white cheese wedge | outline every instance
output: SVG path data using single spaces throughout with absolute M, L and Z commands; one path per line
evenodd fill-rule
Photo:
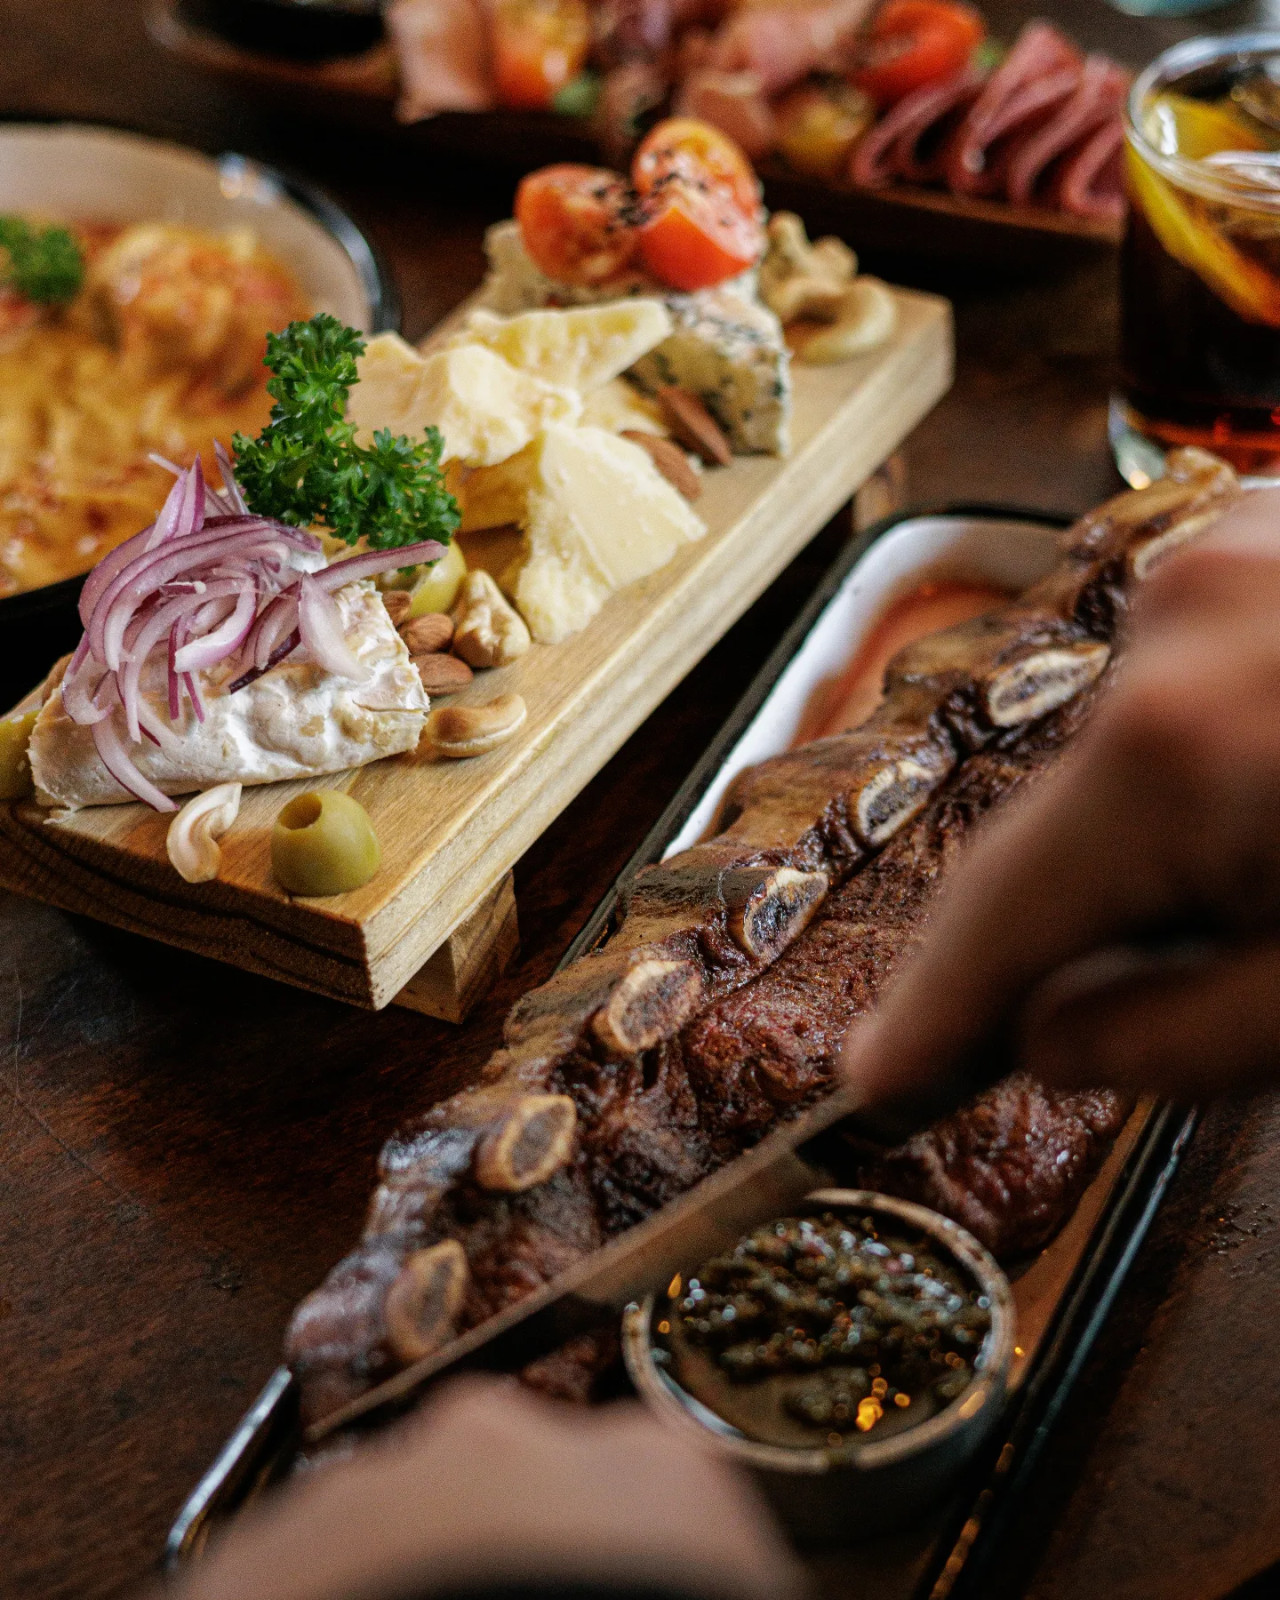
M 493 465 L 520 451 L 547 422 L 576 422 L 583 405 L 577 392 L 520 370 L 485 345 L 465 343 L 421 355 L 393 334 L 372 338 L 359 363 L 360 379 L 350 393 L 347 418 L 356 425 L 358 442 L 367 443 L 375 430 L 384 428 L 416 439 L 428 425 L 438 427 L 444 439 L 444 458 L 472 465 Z
M 128 748 L 137 768 L 165 794 L 181 795 L 232 781 L 253 785 L 336 772 L 416 748 L 429 704 L 410 655 L 372 584 L 367 579 L 335 591 L 348 646 L 371 670 L 363 683 L 339 678 L 306 659 L 290 658 L 234 694 L 226 692 L 238 669 L 230 664 L 201 678 L 206 720 L 199 722 L 185 699 L 182 719 L 157 747 L 147 740 Z M 69 720 L 58 689 L 44 703 L 32 734 L 30 752 L 37 801 L 44 806 L 68 809 L 132 801 L 99 760 L 89 729 Z M 143 686 L 161 727 L 170 729 L 165 686 L 158 682 Z
M 670 431 L 665 422 L 660 406 L 651 396 L 643 394 L 626 378 L 616 378 L 593 391 L 585 397 L 581 421 L 585 425 L 598 426 L 615 433 L 627 431 L 642 432 L 661 437 L 668 436 Z
M 483 309 L 472 313 L 454 342 L 481 343 L 523 371 L 587 395 L 617 377 L 671 334 L 674 328 L 669 311 L 659 299 L 636 298 L 580 307 L 535 310 L 507 318 Z
M 660 296 L 674 323 L 672 334 L 628 368 L 630 376 L 651 392 L 664 384 L 675 384 L 699 395 L 725 431 L 736 453 L 787 454 L 790 444 L 791 383 L 790 356 L 779 319 L 757 298 L 755 272 L 748 272 L 717 286 L 690 294 L 666 292 Z M 562 285 L 544 275 L 529 258 L 514 220 L 491 226 L 485 239 L 491 269 L 480 294 L 484 306 L 506 315 L 555 302 L 586 304 L 655 296 L 655 284 L 635 274 L 602 290 Z
M 509 492 L 523 491 L 526 501 L 523 523 L 526 552 L 516 572 L 508 578 L 515 600 L 537 641 L 553 644 L 584 626 L 601 608 L 610 594 L 664 566 L 682 545 L 702 538 L 706 526 L 638 445 L 597 428 L 551 426 L 509 468 Z

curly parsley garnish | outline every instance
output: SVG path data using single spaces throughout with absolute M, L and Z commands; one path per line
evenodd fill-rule
M 20 216 L 0 215 L 0 283 L 11 287 L 33 303 L 54 305 L 67 303 L 78 293 L 84 278 L 84 259 L 77 242 L 66 228 L 51 227 L 37 232 Z
M 443 441 L 438 429 L 429 426 L 419 442 L 378 429 L 370 446 L 356 444 L 356 429 L 345 417 L 349 391 L 358 379 L 357 360 L 366 347 L 362 335 L 323 312 L 268 337 L 266 364 L 274 375 L 266 387 L 275 402 L 268 425 L 256 440 L 239 433 L 233 437 L 236 476 L 250 509 L 260 515 L 301 526 L 320 523 L 349 545 L 363 538 L 370 549 L 389 549 L 432 537 L 447 543 L 461 522 L 457 503 L 445 487 L 440 463 Z

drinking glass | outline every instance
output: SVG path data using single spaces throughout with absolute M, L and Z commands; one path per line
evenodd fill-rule
M 1213 450 L 1249 477 L 1280 476 L 1280 32 L 1252 32 L 1188 41 L 1164 53 L 1135 80 L 1127 106 L 1125 155 L 1131 208 L 1122 257 L 1121 386 L 1111 405 L 1111 439 L 1122 474 L 1139 487 L 1160 475 L 1166 450 L 1192 444 Z

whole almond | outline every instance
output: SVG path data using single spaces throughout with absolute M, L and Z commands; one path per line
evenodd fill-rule
M 411 596 L 407 590 L 392 590 L 382 592 L 384 606 L 394 625 L 398 626 L 407 620 L 412 602 Z
M 647 452 L 660 472 L 686 499 L 691 501 L 699 497 L 702 491 L 702 485 L 697 473 L 690 464 L 683 450 L 669 439 L 635 430 L 624 430 L 622 436 L 637 444 Z
M 450 615 L 443 613 L 429 613 L 401 624 L 399 630 L 411 654 L 415 656 L 447 650 L 453 641 L 454 625 Z
M 690 391 L 674 384 L 658 388 L 657 397 L 666 421 L 677 439 L 700 456 L 707 464 L 726 466 L 732 462 L 732 449 L 723 431 L 700 398 Z
M 464 687 L 473 680 L 472 669 L 464 662 L 453 656 L 439 652 L 414 656 L 413 661 L 428 695 L 447 695 Z

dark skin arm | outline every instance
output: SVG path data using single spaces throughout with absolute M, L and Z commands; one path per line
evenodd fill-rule
M 923 1100 L 982 1061 L 1023 1066 L 1045 1082 L 1066 1087 L 1110 1085 L 1189 1098 L 1251 1089 L 1280 1077 L 1280 490 L 1249 494 L 1202 542 L 1170 558 L 1151 578 L 1137 601 L 1117 677 L 1076 747 L 1026 797 L 982 832 L 939 903 L 925 946 L 888 992 L 876 1016 L 851 1031 L 845 1050 L 846 1073 L 871 1102 Z

